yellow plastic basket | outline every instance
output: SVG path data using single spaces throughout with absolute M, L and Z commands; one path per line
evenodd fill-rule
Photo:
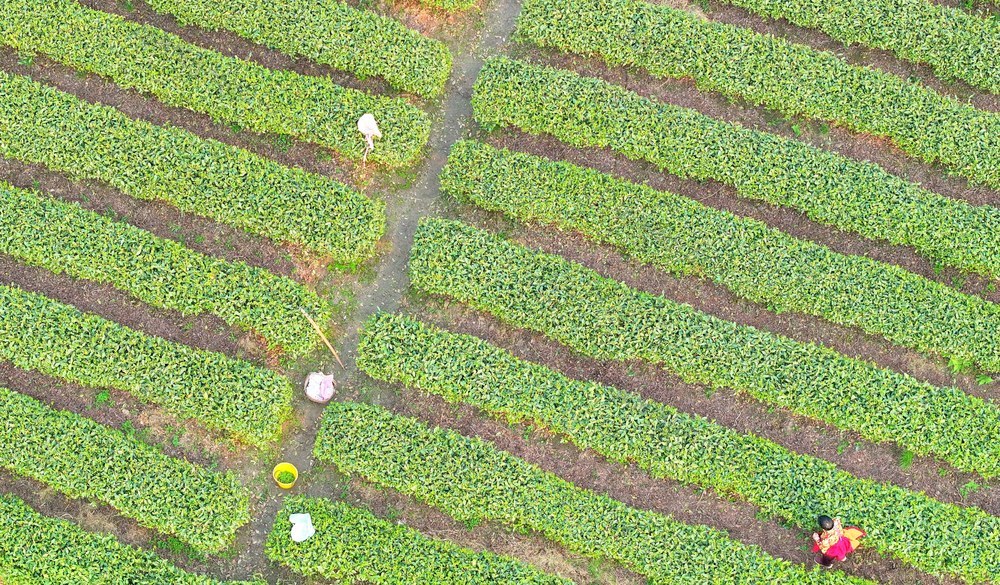
M 295 466 L 290 463 L 282 462 L 275 466 L 272 473 L 272 476 L 277 485 L 283 489 L 291 489 L 294 485 L 298 477 L 298 472 Z M 283 483 L 278 479 L 279 475 L 284 472 L 290 472 L 293 476 L 291 483 Z

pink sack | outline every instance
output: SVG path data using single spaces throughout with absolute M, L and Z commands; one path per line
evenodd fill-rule
M 334 375 L 326 375 L 320 372 L 314 372 L 309 374 L 305 382 L 305 392 L 307 396 L 311 401 L 322 404 L 327 402 L 332 398 L 334 391 Z

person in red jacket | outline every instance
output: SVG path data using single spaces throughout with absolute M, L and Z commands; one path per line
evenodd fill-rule
M 818 522 L 822 532 L 813 534 L 813 552 L 820 553 L 819 564 L 828 568 L 832 566 L 835 561 L 842 561 L 859 546 L 861 538 L 867 534 L 858 527 L 843 527 L 840 519 L 823 515 L 818 517 Z

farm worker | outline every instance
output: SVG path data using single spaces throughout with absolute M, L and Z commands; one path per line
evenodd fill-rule
M 376 120 L 373 115 L 369 113 L 365 113 L 357 122 L 357 127 L 360 133 L 364 136 L 366 147 L 363 157 L 363 162 L 365 162 L 368 154 L 374 150 L 374 145 L 373 138 L 382 138 L 382 134 Z
M 817 519 L 822 532 L 813 534 L 813 551 L 821 554 L 818 562 L 824 567 L 831 567 L 834 561 L 842 561 L 859 546 L 861 538 L 867 534 L 858 527 L 850 527 L 844 528 L 839 518 L 831 518 L 825 515 L 821 515 Z

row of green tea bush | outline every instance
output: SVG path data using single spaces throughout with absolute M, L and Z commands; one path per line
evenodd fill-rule
M 875 164 L 857 161 L 795 141 L 710 118 L 694 111 L 648 99 L 604 81 L 500 57 L 488 60 L 477 80 L 472 101 L 476 119 L 487 129 L 512 125 L 531 133 L 547 133 L 575 147 L 607 147 L 632 159 L 647 161 L 680 177 L 700 180 L 713 179 L 734 187 L 741 196 L 797 209 L 813 220 L 870 238 L 911 247 L 937 262 L 1000 278 L 1000 207 L 974 205 L 941 196 L 889 174 Z
M 525 420 L 563 435 L 580 448 L 591 449 L 621 464 L 635 463 L 655 478 L 670 478 L 714 490 L 724 497 L 737 496 L 757 505 L 766 515 L 790 520 L 806 530 L 813 529 L 817 515 L 833 509 L 848 523 L 865 527 L 870 532 L 865 544 L 934 575 L 954 575 L 970 581 L 985 581 L 1000 572 L 1000 520 L 980 510 L 947 504 L 896 486 L 858 478 L 819 458 L 797 454 L 771 441 L 731 430 L 705 419 L 615 388 L 569 378 L 540 365 L 525 361 L 476 337 L 456 334 L 397 315 L 382 312 L 371 317 L 364 326 L 358 350 L 358 367 L 373 378 L 414 387 L 454 402 L 471 404 L 495 417 L 517 423 Z M 933 531 L 912 530 L 914 525 L 935 526 Z
M 360 475 L 378 485 L 392 488 L 440 509 L 462 523 L 492 521 L 537 533 L 585 556 L 610 558 L 649 578 L 651 583 L 755 583 L 776 582 L 806 584 L 835 583 L 870 583 L 835 572 L 812 570 L 770 556 L 757 547 L 734 541 L 723 532 L 701 525 L 688 525 L 656 513 L 631 507 L 607 496 L 581 489 L 562 479 L 478 439 L 470 439 L 447 429 L 432 429 L 415 419 L 397 416 L 377 406 L 348 403 L 331 403 L 326 409 L 313 452 L 317 459 L 337 466 L 342 472 Z
M 594 240 L 616 246 L 629 256 L 677 275 L 695 275 L 713 280 L 740 296 L 779 312 L 794 311 L 817 316 L 842 325 L 855 326 L 904 346 L 978 363 L 984 369 L 1000 372 L 1000 306 L 896 267 L 861 256 L 843 255 L 815 243 L 790 236 L 763 223 L 709 207 L 685 197 L 620 180 L 596 171 L 535 156 L 498 149 L 479 142 L 464 141 L 455 144 L 440 178 L 442 189 L 462 200 L 523 221 L 545 223 L 582 233 Z
M 306 353 L 315 345 L 315 334 L 299 309 L 305 309 L 320 322 L 329 322 L 332 309 L 314 293 L 293 280 L 241 262 L 230 262 L 196 252 L 174 241 L 158 237 L 144 230 L 84 209 L 75 203 L 65 202 L 0 182 L 0 251 L 26 263 L 71 276 L 110 284 L 155 307 L 176 310 L 186 315 L 209 313 L 217 315 L 229 324 L 253 331 L 262 336 L 271 348 L 296 356 Z
M 0 387 L 0 465 L 14 473 L 37 480 L 72 498 L 84 498 L 108 505 L 141 525 L 178 538 L 203 552 L 219 552 L 231 544 L 236 531 L 250 520 L 248 492 L 232 474 L 217 473 L 165 454 L 158 448 L 71 412 L 55 410 L 32 398 Z
M 644 293 L 558 256 L 541 253 L 454 221 L 436 219 L 422 221 L 416 233 L 409 266 L 411 285 L 425 293 L 442 295 L 487 312 L 511 325 L 539 332 L 589 357 L 622 362 L 640 359 L 665 368 L 686 381 L 746 393 L 763 402 L 855 432 L 873 442 L 893 441 L 919 455 L 934 455 L 965 471 L 977 472 L 988 478 L 1000 475 L 1000 444 L 982 439 L 1000 432 L 1000 408 L 955 388 L 934 386 L 812 343 L 804 343 L 745 325 L 723 320 L 661 296 Z
M 154 585 L 222 585 L 220 581 L 204 576 L 183 571 L 152 553 L 120 542 L 111 535 L 86 531 L 69 521 L 40 514 L 15 496 L 0 495 L 0 528 L 5 535 L 0 541 L 0 580 L 9 585 L 77 585 L 103 583 Z
M 570 581 L 549 575 L 509 557 L 503 557 L 487 552 L 478 553 L 458 546 L 448 541 L 429 538 L 407 526 L 377 517 L 370 512 L 344 503 L 320 498 L 294 496 L 286 499 L 265 544 L 265 551 L 269 559 L 285 566 L 302 575 L 346 582 L 362 581 L 376 585 L 416 584 L 421 583 L 441 585 L 492 585 L 500 583 L 570 585 Z M 316 533 L 303 543 L 291 541 L 289 515 L 309 513 Z
M 283 166 L 242 149 L 200 137 L 175 127 L 161 126 L 130 118 L 114 108 L 87 103 L 76 97 L 24 77 L 0 72 L 0 156 L 41 164 L 77 178 L 100 180 L 134 198 L 166 202 L 183 210 L 280 242 L 290 242 L 345 263 L 360 262 L 374 254 L 375 244 L 385 231 L 384 205 L 328 178 Z
M 727 4 L 737 5 L 757 14 L 774 19 L 784 19 L 799 26 L 816 29 L 847 45 L 858 45 L 891 51 L 900 58 L 914 63 L 930 65 L 938 76 L 946 80 L 959 79 L 979 88 L 995 93 L 1000 93 L 1000 23 L 996 18 L 981 18 L 957 8 L 926 0 L 724 0 Z
M 210 30 L 225 30 L 293 57 L 302 57 L 364 78 L 375 76 L 383 78 L 393 87 L 428 98 L 440 96 L 451 70 L 453 57 L 444 43 L 425 37 L 395 20 L 368 10 L 360 10 L 338 0 L 288 0 L 278 3 L 267 0 L 232 0 L 222 3 L 209 0 L 148 0 L 148 4 L 155 10 L 175 17 L 181 24 L 195 26 Z
M 361 160 L 366 141 L 357 129 L 357 121 L 364 113 L 373 113 L 384 132 L 369 160 L 391 166 L 412 165 L 429 138 L 430 120 L 424 112 L 400 99 L 376 96 L 334 84 L 328 77 L 307 76 L 288 70 L 274 70 L 186 42 L 179 37 L 155 27 L 126 20 L 117 15 L 91 9 L 74 0 L 12 0 L 0 16 L 0 42 L 24 53 L 40 53 L 77 70 L 98 74 L 123 87 L 151 94 L 165 103 L 209 115 L 217 122 L 235 125 L 254 132 L 294 136 L 329 148 L 349 158 Z
M 222 430 L 249 444 L 264 447 L 279 438 L 283 424 L 291 415 L 292 387 L 287 379 L 262 367 L 217 353 L 196 349 L 139 332 L 40 295 L 9 286 L 0 286 L 0 358 L 18 367 L 91 387 L 119 389 L 145 401 L 159 405 L 177 417 L 196 419 L 210 429 Z
M 585 55 L 598 55 L 609 64 L 636 66 L 659 78 L 691 77 L 700 89 L 717 92 L 786 113 L 829 121 L 854 130 L 888 138 L 906 152 L 928 163 L 939 163 L 972 180 L 1000 188 L 1000 114 L 978 109 L 886 72 L 850 64 L 834 54 L 727 24 L 711 22 L 685 11 L 640 0 L 526 0 L 518 24 L 518 36 L 536 44 Z

